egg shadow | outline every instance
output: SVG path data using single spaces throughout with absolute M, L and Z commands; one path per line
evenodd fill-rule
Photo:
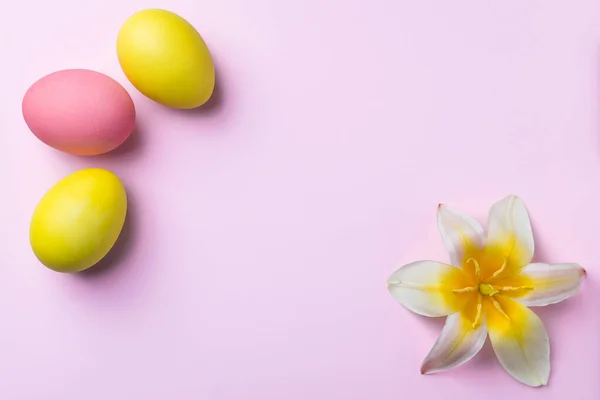
M 124 142 L 116 148 L 108 152 L 95 155 L 77 155 L 55 150 L 53 152 L 58 159 L 67 164 L 73 165 L 80 169 L 95 167 L 107 168 L 111 169 L 122 163 L 131 162 L 131 158 L 137 156 L 143 146 L 141 130 L 136 121 L 136 126 L 132 132 Z
M 92 280 L 101 278 L 112 273 L 125 263 L 132 248 L 136 235 L 139 230 L 137 223 L 138 219 L 136 211 L 135 202 L 131 201 L 131 197 L 128 193 L 128 206 L 127 213 L 123 227 L 119 236 L 112 248 L 104 258 L 92 267 L 75 275 L 85 280 Z
M 211 96 L 204 104 L 192 109 L 179 109 L 177 111 L 186 115 L 211 115 L 218 114 L 223 111 L 224 103 L 223 77 L 220 69 L 215 63 L 215 84 Z
M 142 146 L 143 142 L 142 137 L 138 123 L 136 122 L 134 129 L 127 139 L 119 146 L 115 149 L 110 152 L 104 154 L 104 156 L 111 157 L 122 157 L 130 154 L 139 150 Z
M 136 125 L 131 133 L 123 143 L 116 148 L 106 153 L 100 154 L 92 157 L 102 160 L 106 160 L 119 159 L 131 156 L 136 153 L 140 151 L 143 146 L 143 140 L 141 132 L 142 130 L 139 125 L 138 121 L 136 121 Z

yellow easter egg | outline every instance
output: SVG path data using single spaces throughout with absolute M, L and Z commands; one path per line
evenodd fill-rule
M 56 184 L 42 197 L 33 214 L 30 226 L 30 244 L 35 255 L 46 267 L 59 272 L 78 272 L 90 268 L 101 260 L 110 250 L 118 238 L 124 224 L 127 210 L 127 197 L 124 187 L 118 177 L 113 173 L 104 169 L 92 168 L 78 171 L 62 179 Z
M 136 13 L 127 19 L 119 31 L 117 42 L 117 53 L 120 65 L 132 85 L 150 99 L 172 108 L 189 109 L 201 106 L 211 97 L 215 83 L 215 69 L 208 47 L 199 33 L 187 20 L 172 12 L 160 9 L 147 9 Z

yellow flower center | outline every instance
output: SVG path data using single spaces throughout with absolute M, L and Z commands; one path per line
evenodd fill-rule
M 465 265 L 471 264 L 473 266 L 474 278 L 473 285 L 451 290 L 455 294 L 471 293 L 477 295 L 476 303 L 470 303 L 476 305 L 473 310 L 474 315 L 471 319 L 473 329 L 477 328 L 482 323 L 482 316 L 484 305 L 484 301 L 491 305 L 501 316 L 509 320 L 511 320 L 501 305 L 495 297 L 497 295 L 506 293 L 527 290 L 533 290 L 533 286 L 508 286 L 499 284 L 499 276 L 506 270 L 509 260 L 505 257 L 502 258 L 502 264 L 494 269 L 490 267 L 489 259 L 486 259 L 487 262 L 483 265 L 486 271 L 486 277 L 482 278 L 482 266 L 476 258 L 472 257 L 468 257 L 465 262 Z
M 491 284 L 487 283 L 480 283 L 479 286 L 479 291 L 482 295 L 491 296 L 492 296 L 498 292 Z

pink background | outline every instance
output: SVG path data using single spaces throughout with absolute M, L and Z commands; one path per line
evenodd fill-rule
M 351 400 L 436 399 L 449 395 L 462 399 L 595 399 L 600 397 L 600 237 L 600 3 L 594 0 L 437 0 L 221 0 L 119 1 L 13 1 L 0 15 L 1 64 L 0 165 L 2 169 L 0 300 L 0 399 L 94 400 L 171 399 Z M 588 268 L 588 278 L 579 294 L 563 304 L 540 311 L 551 337 L 553 367 L 549 387 L 533 390 L 514 381 L 498 365 L 488 345 L 472 362 L 452 372 L 421 377 L 418 366 L 438 335 L 442 322 L 412 315 L 393 301 L 384 283 L 396 266 L 418 259 L 448 260 L 435 224 L 436 205 L 442 201 L 484 220 L 490 204 L 511 192 L 521 196 L 529 208 L 537 240 L 537 258 L 543 261 L 576 261 Z M 117 248 L 98 268 L 77 276 L 61 275 L 44 269 L 28 247 L 28 220 L 41 195 L 66 173 L 88 166 L 107 167 L 121 176 L 130 194 L 130 218 Z M 63 155 L 42 144 L 25 128 L 20 109 L 22 95 L 33 81 L 59 68 L 92 68 L 112 75 L 132 93 L 138 112 L 138 133 L 115 153 L 90 159 Z M 149 7 L 167 7 L 193 22 L 213 51 L 218 71 L 218 91 L 210 105 L 196 111 L 173 111 L 157 105 L 132 89 L 118 66 L 114 42 L 120 25 L 132 12 Z

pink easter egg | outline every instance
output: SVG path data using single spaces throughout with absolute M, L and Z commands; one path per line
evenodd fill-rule
M 135 126 L 135 107 L 130 95 L 118 82 L 108 76 L 98 72 L 84 69 L 72 69 L 58 71 L 45 76 L 38 80 L 27 90 L 22 103 L 22 112 L 26 123 L 35 136 L 47 145 L 64 152 L 77 155 L 95 155 L 108 152 L 119 146 L 129 137 Z

